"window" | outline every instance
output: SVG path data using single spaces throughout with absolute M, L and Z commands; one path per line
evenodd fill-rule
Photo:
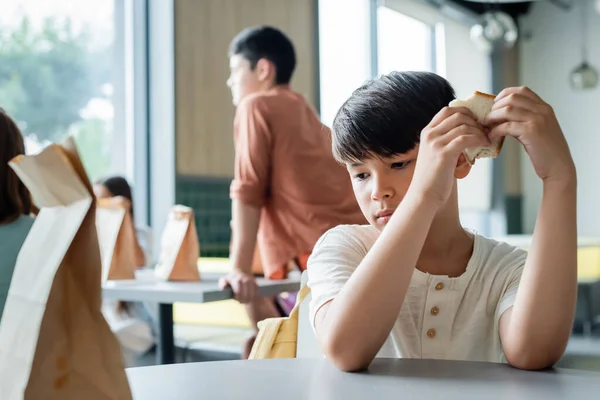
M 434 40 L 435 28 L 424 22 L 401 13 L 385 6 L 380 6 L 377 10 L 377 40 L 378 74 L 387 74 L 393 71 L 436 71 L 435 60 L 435 44 Z
M 353 91 L 373 76 L 388 73 L 394 70 L 415 70 L 438 71 L 440 66 L 439 50 L 436 46 L 438 31 L 438 14 L 434 11 L 435 20 L 431 18 L 433 8 L 400 0 L 319 0 L 319 7 L 320 111 L 323 122 L 330 126 L 338 109 Z M 423 11 L 431 13 L 423 17 Z M 344 17 L 340 18 L 341 9 L 344 13 Z
M 326 125 L 331 126 L 336 112 L 353 91 L 365 82 L 371 75 L 370 68 L 369 25 L 369 6 L 370 0 L 319 0 L 319 32 L 320 86 L 320 112 L 322 120 Z M 341 15 L 342 9 L 344 14 L 343 19 Z
M 89 176 L 93 180 L 109 174 L 120 173 L 132 179 L 132 171 L 127 170 L 127 155 L 125 134 L 124 97 L 122 78 L 124 74 L 123 58 L 116 50 L 121 48 L 115 35 L 123 31 L 123 27 L 116 24 L 120 10 L 115 10 L 115 5 L 123 3 L 118 0 L 97 0 L 92 2 L 77 0 L 3 0 L 0 16 L 0 104 L 19 124 L 26 138 L 27 152 L 36 152 L 51 142 L 59 142 L 69 135 L 74 137 Z

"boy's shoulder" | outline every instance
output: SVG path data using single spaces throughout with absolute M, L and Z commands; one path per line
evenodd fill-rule
M 379 232 L 372 226 L 368 224 L 363 225 L 355 224 L 349 224 L 345 225 L 339 225 L 330 229 L 323 234 L 315 246 L 333 244 L 341 244 L 345 243 L 349 244 L 353 244 L 359 243 L 367 247 L 367 251 L 371 247 L 379 236 Z
M 333 254 L 358 260 L 365 256 L 377 239 L 379 235 L 378 231 L 370 225 L 352 225 L 339 225 L 326 231 L 319 239 L 313 248 L 311 259 L 327 258 Z
M 269 106 L 276 105 L 281 105 L 281 103 L 292 103 L 290 102 L 299 103 L 297 102 L 307 103 L 305 98 L 297 92 L 290 88 L 286 87 L 277 87 L 265 90 L 249 94 L 242 99 L 237 108 L 248 109 L 258 109 L 266 112 L 270 109 Z
M 373 245 L 379 235 L 378 231 L 370 225 L 340 225 L 326 231 L 320 238 L 315 245 L 308 261 L 308 269 L 314 271 L 320 271 L 328 274 L 335 270 L 334 266 L 352 270 L 357 267 Z
M 473 261 L 480 267 L 488 271 L 492 269 L 494 270 L 503 269 L 518 269 L 524 266 L 527 256 L 527 252 L 523 249 L 509 244 L 505 242 L 486 237 L 475 233 L 475 243 L 473 255 Z
M 239 103 L 236 108 L 236 114 L 240 114 L 250 112 L 268 112 L 268 97 L 265 92 L 255 92 L 257 93 L 252 93 L 244 97 Z

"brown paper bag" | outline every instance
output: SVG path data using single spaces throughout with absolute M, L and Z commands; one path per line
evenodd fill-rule
M 135 279 L 135 273 L 136 267 L 134 250 L 136 245 L 136 240 L 133 226 L 130 215 L 125 208 L 116 204 L 109 199 L 97 199 L 96 220 L 96 226 L 101 254 L 102 266 L 102 281 L 111 280 L 120 280 Z
M 0 400 L 24 399 L 28 400 L 99 399 L 132 399 L 125 371 L 120 346 L 101 313 L 101 261 L 95 225 L 95 208 L 91 186 L 72 140 L 68 140 L 64 146 L 51 145 L 37 156 L 18 157 L 9 164 L 31 192 L 41 209 L 19 254 L 0 326 Z
M 161 242 L 161 250 L 158 264 L 155 271 L 157 277 L 163 280 L 178 281 L 196 281 L 200 280 L 199 271 L 197 265 L 199 254 L 199 245 L 193 210 L 188 207 L 177 205 L 172 208 L 168 220 L 162 235 Z

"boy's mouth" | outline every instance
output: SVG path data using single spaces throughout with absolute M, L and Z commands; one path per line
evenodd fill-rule
M 376 213 L 375 215 L 378 222 L 387 223 L 390 219 L 393 214 L 394 210 L 389 209 L 385 209 Z

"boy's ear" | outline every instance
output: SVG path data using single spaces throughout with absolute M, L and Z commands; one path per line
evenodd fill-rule
M 270 79 L 275 73 L 274 69 L 274 65 L 268 60 L 264 58 L 258 60 L 256 65 L 255 70 L 260 81 L 264 81 Z
M 455 177 L 458 179 L 464 179 L 469 173 L 471 169 L 471 166 L 467 160 L 464 154 L 460 154 L 455 170 Z

